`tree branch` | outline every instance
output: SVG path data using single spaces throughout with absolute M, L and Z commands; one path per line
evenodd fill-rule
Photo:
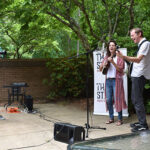
M 5 30 L 5 32 L 10 39 L 14 42 L 14 44 L 18 45 L 16 40 L 9 34 L 8 30 Z
M 71 28 L 77 35 L 82 42 L 83 45 L 86 50 L 90 50 L 90 47 L 87 39 L 82 31 L 80 27 L 75 21 L 73 18 L 69 17 L 69 20 L 68 17 L 66 18 L 69 23 L 68 23 L 62 19 L 60 18 L 62 17 L 59 17 L 55 14 L 51 12 L 47 12 L 47 14 L 48 14 L 55 18 L 62 23 L 67 26 Z
M 108 6 L 105 0 L 102 0 L 103 3 L 106 10 L 106 12 L 108 16 L 107 20 L 108 18 L 109 30 L 108 36 L 110 39 L 112 32 L 112 26 L 110 14 L 108 7 Z
M 118 23 L 119 17 L 122 7 L 120 4 L 119 9 L 119 10 L 116 14 L 115 20 L 115 24 L 114 24 L 112 33 L 114 34 L 116 30 Z
M 82 0 L 82 3 L 78 2 L 77 0 L 73 0 L 76 5 L 78 6 L 85 16 L 85 18 L 90 29 L 91 35 L 97 39 L 100 40 L 99 35 L 98 37 L 95 33 L 94 35 L 93 29 L 91 25 L 91 23 L 88 15 L 86 11 L 85 5 L 84 4 L 84 0 Z
M 130 33 L 130 28 L 131 30 L 134 26 L 134 8 L 133 10 L 134 4 L 134 0 L 130 0 L 130 7 L 128 8 L 130 19 L 130 23 L 128 29 L 127 35 L 131 34 Z

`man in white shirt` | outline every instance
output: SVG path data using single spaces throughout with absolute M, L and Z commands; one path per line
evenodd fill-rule
M 130 30 L 130 36 L 133 41 L 138 44 L 138 50 L 137 55 L 136 57 L 124 56 L 121 52 L 117 52 L 117 55 L 125 60 L 132 62 L 133 62 L 133 65 L 131 75 L 132 87 L 131 98 L 138 118 L 138 122 L 131 124 L 130 125 L 132 129 L 131 130 L 132 132 L 148 130 L 148 125 L 147 125 L 145 109 L 143 99 L 143 92 L 145 84 L 146 79 L 150 79 L 150 42 L 146 40 L 143 36 L 143 31 L 139 28 L 132 28 L 134 29 Z

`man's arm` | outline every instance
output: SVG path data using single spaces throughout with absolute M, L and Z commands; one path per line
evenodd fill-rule
M 116 52 L 116 53 L 118 57 L 122 57 L 121 58 L 130 62 L 133 62 L 140 63 L 140 62 L 144 56 L 145 55 L 140 55 L 137 57 L 126 56 L 124 55 L 119 51 Z

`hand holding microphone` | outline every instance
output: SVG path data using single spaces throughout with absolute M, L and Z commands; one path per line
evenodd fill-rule
M 122 52 L 120 52 L 117 48 L 116 53 L 116 55 L 119 57 L 123 58 L 123 56 Z

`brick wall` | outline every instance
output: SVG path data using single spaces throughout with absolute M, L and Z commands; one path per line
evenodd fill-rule
M 39 100 L 46 99 L 48 94 L 50 90 L 48 86 L 44 85 L 42 82 L 44 78 L 48 78 L 49 74 L 48 70 L 46 67 L 46 60 L 44 59 L 23 59 L 17 60 L 1 59 L 0 62 L 0 101 L 6 101 L 8 98 L 8 90 L 7 88 L 3 88 L 4 85 L 8 85 L 14 82 L 26 82 L 29 86 L 26 90 L 27 95 L 32 95 L 34 99 L 35 100 Z

